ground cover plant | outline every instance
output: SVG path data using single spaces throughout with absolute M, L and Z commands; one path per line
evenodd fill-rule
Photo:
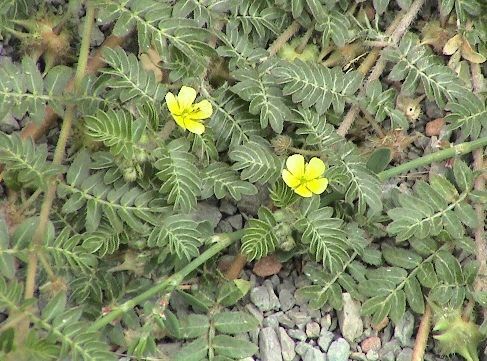
M 420 319 L 412 360 L 422 360 L 426 343 L 432 337 L 442 355 L 456 354 L 469 361 L 478 360 L 487 330 L 487 248 L 485 236 L 485 151 L 487 144 L 486 62 L 487 50 L 487 6 L 483 0 L 79 0 L 62 1 L 6 0 L 0 5 L 2 48 L 0 56 L 0 178 L 3 194 L 0 209 L 0 360 L 111 360 L 127 354 L 135 359 L 164 359 L 156 346 L 165 340 L 184 340 L 184 347 L 173 357 L 179 361 L 238 360 L 259 354 L 259 346 L 239 336 L 257 327 L 260 322 L 241 307 L 252 285 L 239 276 L 243 266 L 275 254 L 281 262 L 301 262 L 310 283 L 297 291 L 314 308 L 342 309 L 344 292 L 361 303 L 361 313 L 375 324 L 399 321 L 408 309 Z M 243 229 L 222 232 L 197 209 L 208 202 L 238 202 L 260 196 L 259 208 L 247 213 Z M 191 313 L 179 314 L 172 305 L 175 298 L 191 307 Z M 233 255 L 226 273 L 218 262 L 222 254 Z M 416 144 L 422 144 L 420 154 L 409 151 Z

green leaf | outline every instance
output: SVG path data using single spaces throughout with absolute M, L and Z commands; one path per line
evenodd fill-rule
M 60 292 L 56 294 L 42 310 L 42 319 L 47 322 L 59 314 L 60 314 L 64 311 L 66 304 L 67 299 L 66 298 L 66 293 L 64 292 Z
M 382 15 L 386 10 L 389 4 L 390 0 L 373 0 L 373 4 L 377 14 L 380 15 Z
M 421 286 L 416 277 L 410 277 L 406 283 L 404 289 L 407 301 L 412 310 L 417 313 L 423 314 L 425 308 L 424 301 L 423 293 L 421 289 Z
M 461 128 L 463 137 L 467 138 L 476 139 L 480 136 L 482 129 L 487 129 L 487 108 L 485 100 L 480 99 L 477 95 L 470 93 L 466 93 L 462 99 L 449 102 L 445 108 L 451 112 L 444 118 L 448 124 L 447 129 L 450 130 Z
M 207 333 L 210 326 L 208 316 L 204 315 L 196 314 L 190 314 L 186 316 L 179 319 L 180 328 L 179 329 L 179 334 L 180 338 L 186 339 L 191 338 L 196 338 L 204 335 Z
M 272 214 L 268 209 L 261 207 L 259 210 L 259 219 L 252 219 L 248 221 L 248 223 L 244 229 L 244 234 L 241 240 L 242 241 L 241 250 L 246 256 L 249 261 L 262 258 L 275 250 L 278 240 L 275 233 L 274 227 L 276 226 L 276 222 Z
M 422 259 L 419 255 L 409 250 L 401 248 L 384 245 L 382 248 L 382 253 L 384 258 L 390 265 L 399 267 L 407 269 L 413 269 L 417 267 L 421 263 Z
M 183 348 L 177 353 L 175 357 L 175 361 L 199 361 L 203 360 L 207 357 L 208 347 L 208 342 L 204 337 L 200 337 L 194 341 L 183 346 Z
M 337 47 L 343 47 L 350 38 L 350 34 L 349 30 L 351 25 L 349 20 L 346 15 L 334 10 L 323 10 L 313 14 L 316 19 L 316 23 L 315 27 L 317 31 L 322 32 L 322 48 L 329 46 L 329 40 L 331 39 Z
M 387 167 L 390 162 L 392 158 L 391 154 L 391 150 L 388 148 L 377 148 L 370 156 L 367 162 L 367 168 L 376 174 L 380 173 L 382 171 Z
M 283 95 L 292 95 L 292 102 L 299 103 L 305 108 L 313 106 L 320 115 L 326 112 L 332 104 L 334 112 L 339 114 L 343 113 L 346 101 L 357 91 L 363 78 L 357 72 L 353 71 L 345 74 L 337 68 L 330 69 L 318 64 L 297 60 L 292 63 L 281 61 L 273 68 L 272 72 L 279 84 L 284 84 Z
M 219 199 L 229 196 L 238 201 L 241 199 L 242 195 L 252 195 L 257 194 L 257 188 L 251 183 L 240 180 L 239 175 L 226 164 L 221 162 L 216 162 L 209 165 L 205 170 L 205 176 L 202 194 L 203 198 L 210 198 L 213 194 Z
M 202 183 L 200 171 L 196 166 L 196 158 L 189 151 L 190 145 L 185 139 L 177 139 L 170 142 L 167 146 L 156 149 L 154 154 L 157 160 L 154 165 L 159 171 L 156 175 L 163 183 L 160 189 L 161 193 L 167 196 L 167 202 L 174 204 L 174 208 L 184 212 L 188 212 L 196 206 L 197 197 L 200 195 Z
M 188 261 L 199 255 L 199 248 L 203 242 L 203 236 L 197 229 L 198 223 L 193 220 L 188 215 L 181 215 L 172 215 L 164 219 L 162 224 L 154 227 L 149 236 L 146 244 L 150 247 L 157 247 L 169 250 L 170 254 L 175 254 L 180 258 L 184 258 Z
M 473 188 L 473 184 L 474 180 L 473 173 L 466 163 L 459 159 L 455 159 L 453 166 L 453 171 L 456 183 L 462 191 L 468 191 Z
M 241 177 L 243 180 L 247 180 L 253 183 L 257 182 L 261 183 L 274 182 L 279 175 L 282 168 L 282 163 L 280 159 L 275 156 L 268 145 L 259 141 L 252 140 L 242 145 L 236 147 L 229 153 L 229 157 L 235 162 L 232 168 L 238 171 L 241 171 Z
M 219 290 L 217 298 L 217 303 L 227 307 L 235 304 L 249 292 L 251 287 L 249 281 L 241 279 L 230 281 L 225 282 Z
M 217 331 L 227 334 L 236 334 L 246 332 L 253 330 L 258 326 L 259 322 L 255 317 L 250 314 L 243 312 L 232 312 L 227 311 L 216 314 L 213 318 L 213 324 Z
M 218 335 L 214 337 L 212 344 L 216 354 L 233 358 L 242 358 L 249 357 L 255 354 L 258 350 L 257 346 L 251 342 L 225 335 Z
M 138 154 L 146 152 L 141 146 L 137 144 L 140 140 L 146 129 L 146 123 L 145 119 L 134 120 L 132 115 L 125 111 L 115 111 L 111 110 L 107 112 L 100 110 L 95 115 L 86 117 L 84 123 L 86 130 L 86 134 L 94 140 L 102 142 L 109 148 L 112 153 L 116 156 L 120 155 L 126 159 L 131 160 Z
M 4 219 L 0 217 L 0 274 L 9 279 L 13 279 L 15 275 L 15 259 L 13 255 L 8 252 L 10 251 L 9 244 L 9 235 L 7 225 Z
M 276 85 L 276 79 L 269 71 L 271 65 L 267 63 L 263 63 L 257 69 L 247 68 L 234 71 L 232 75 L 238 82 L 229 89 L 243 99 L 250 102 L 249 107 L 249 113 L 260 116 L 260 124 L 263 129 L 270 125 L 273 131 L 277 133 L 281 133 L 283 129 L 284 120 L 290 116 L 290 111 L 287 105 L 283 100 L 282 92 Z

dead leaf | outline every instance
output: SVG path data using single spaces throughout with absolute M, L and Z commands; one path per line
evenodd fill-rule
M 459 49 L 463 42 L 461 35 L 457 34 L 448 40 L 443 48 L 443 54 L 447 55 L 451 55 L 453 54 Z
M 471 62 L 471 63 L 480 64 L 486 61 L 486 58 L 482 55 L 474 50 L 471 46 L 468 41 L 465 40 L 462 45 L 462 54 L 463 58 Z

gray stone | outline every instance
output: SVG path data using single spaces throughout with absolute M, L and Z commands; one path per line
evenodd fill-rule
M 258 286 L 258 287 L 253 288 L 250 293 L 250 299 L 253 304 L 261 311 L 268 311 L 272 309 L 273 307 L 271 304 L 269 293 L 266 287 L 262 286 Z
M 397 361 L 411 361 L 412 357 L 413 350 L 410 348 L 405 348 L 397 355 L 396 360 Z
M 366 355 L 367 359 L 367 360 L 372 361 L 377 361 L 379 359 L 379 355 L 377 351 L 373 350 L 369 350 Z
M 295 348 L 296 353 L 301 356 L 302 356 L 303 358 L 307 351 L 313 348 L 312 346 L 303 341 L 299 342 L 298 342 Z
M 260 359 L 263 361 L 283 361 L 279 340 L 277 335 L 274 329 L 270 327 L 266 327 L 261 329 L 259 337 L 259 343 Z
M 394 331 L 394 337 L 400 341 L 402 346 L 408 346 L 412 345 L 411 339 L 414 329 L 414 317 L 412 313 L 407 310 L 404 315 L 401 319 L 396 325 Z
M 307 338 L 306 334 L 304 331 L 297 329 L 289 329 L 288 332 L 289 336 L 299 341 L 305 341 Z
M 344 338 L 351 342 L 361 336 L 363 331 L 363 322 L 360 315 L 360 303 L 352 300 L 350 293 L 343 293 L 343 308 L 338 313 L 338 320 L 341 332 Z
M 274 274 L 270 279 L 270 281 L 272 284 L 274 289 L 278 288 L 277 287 L 281 282 L 281 281 L 278 275 Z
M 263 186 L 258 185 L 258 194 L 249 196 L 247 195 L 242 196 L 241 200 L 237 202 L 237 208 L 242 212 L 248 215 L 252 216 L 256 216 L 258 210 L 262 204 L 266 203 L 269 194 L 269 190 L 267 186 Z
M 321 335 L 318 339 L 318 344 L 325 353 L 328 349 L 334 337 L 334 336 L 333 332 L 332 332 L 325 330 L 324 333 L 322 329 Z
M 303 358 L 303 361 L 324 361 L 326 360 L 326 356 L 320 351 L 314 348 L 312 348 L 307 351 Z
M 279 311 L 281 312 L 273 313 L 265 318 L 263 322 L 263 326 L 266 327 L 272 327 L 276 330 L 278 329 L 279 323 L 279 317 L 283 315 L 283 311 Z
M 332 319 L 330 314 L 326 314 L 321 318 L 320 323 L 322 331 L 327 330 L 329 329 L 332 323 Z
M 243 225 L 243 219 L 241 214 L 236 214 L 226 219 L 236 231 L 242 229 Z
M 291 320 L 291 319 L 288 315 L 284 314 L 283 314 L 278 317 L 278 319 L 280 324 L 288 328 L 292 328 L 295 326 L 295 322 Z
M 290 310 L 295 304 L 295 300 L 293 295 L 289 289 L 283 288 L 279 293 L 279 299 L 281 306 L 281 310 L 286 311 Z
M 368 361 L 366 355 L 364 353 L 360 352 L 353 352 L 349 355 L 349 359 L 353 360 L 362 361 Z
M 348 342 L 343 338 L 339 338 L 339 339 L 331 343 L 327 353 L 329 361 L 347 361 L 350 353 L 350 346 Z
M 265 280 L 263 284 L 264 288 L 265 286 L 267 290 L 269 295 L 269 301 L 272 309 L 278 310 L 280 307 L 280 303 L 278 298 L 274 292 L 274 290 L 272 282 L 269 280 Z
M 316 322 L 310 322 L 306 324 L 306 335 L 310 338 L 318 338 L 320 334 L 320 327 L 318 323 Z
M 253 304 L 249 303 L 245 306 L 245 307 L 247 311 L 255 317 L 259 322 L 260 323 L 262 323 L 264 318 L 263 313 L 254 306 Z
M 190 214 L 193 220 L 198 221 L 196 222 L 203 221 L 208 221 L 211 225 L 214 230 L 222 218 L 222 214 L 216 206 L 203 202 L 202 203 L 198 203 L 196 207 Z
M 400 350 L 400 344 L 398 340 L 394 339 L 384 344 L 383 346 L 379 351 L 379 355 L 381 359 L 385 357 L 383 356 L 388 353 L 392 353 L 394 357 Z
M 395 361 L 395 356 L 393 352 L 390 351 L 386 353 L 381 355 L 379 352 L 380 360 L 383 361 Z
M 288 276 L 284 275 L 282 271 L 278 273 L 278 275 L 281 280 L 280 284 L 277 285 L 277 291 L 280 292 L 284 289 L 286 289 L 291 293 L 293 294 L 294 293 L 296 289 L 293 282 L 292 281 Z
M 221 212 L 227 215 L 233 215 L 236 213 L 237 209 L 237 208 L 234 204 L 229 201 L 225 199 L 223 199 L 220 203 L 220 204 L 219 208 Z
M 294 349 L 295 348 L 295 344 L 293 340 L 289 336 L 286 332 L 284 328 L 280 327 L 279 330 L 279 339 L 281 347 L 281 350 L 283 361 L 292 361 L 296 355 L 296 353 Z
M 297 326 L 301 325 L 303 326 L 310 321 L 311 321 L 311 317 L 305 313 L 297 310 L 296 308 L 295 308 L 288 311 L 287 314 L 295 323 Z
M 221 220 L 215 230 L 216 232 L 221 233 L 229 233 L 233 232 L 233 229 L 230 223 L 226 220 Z

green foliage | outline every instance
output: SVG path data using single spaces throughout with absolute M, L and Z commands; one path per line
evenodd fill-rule
M 55 166 L 51 164 L 46 160 L 47 156 L 47 147 L 44 145 L 36 146 L 30 139 L 26 140 L 22 140 L 17 134 L 9 135 L 0 132 L 0 161 L 7 165 L 7 173 L 18 182 L 26 187 L 37 188 L 45 188 L 47 185 L 46 180 L 50 177 L 59 174 L 64 168 L 60 166 Z
M 467 94 L 462 100 L 462 102 L 455 101 L 447 104 L 447 108 L 452 112 L 445 117 L 448 124 L 448 129 L 450 130 L 461 129 L 465 138 L 469 137 L 472 139 L 476 139 L 480 136 L 481 132 L 487 128 L 487 116 L 486 118 L 487 110 L 485 100 L 473 94 Z

